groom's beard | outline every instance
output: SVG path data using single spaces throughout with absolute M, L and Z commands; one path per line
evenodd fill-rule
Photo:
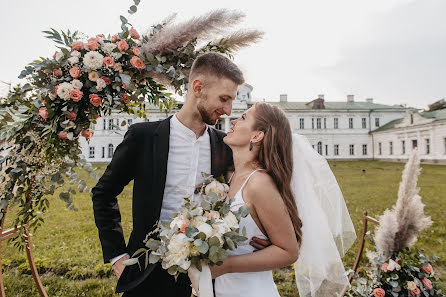
M 209 112 L 201 103 L 197 105 L 197 108 L 204 123 L 208 124 L 209 125 L 214 125 L 217 123 L 217 119 L 215 117 L 213 120 L 213 114 L 215 113 Z

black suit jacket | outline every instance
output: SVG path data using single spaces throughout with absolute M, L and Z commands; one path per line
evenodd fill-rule
M 170 125 L 170 117 L 165 120 L 154 122 L 146 122 L 133 124 L 126 133 L 122 142 L 117 148 L 110 163 L 96 185 L 92 190 L 92 197 L 95 222 L 98 229 L 103 253 L 104 262 L 108 263 L 112 258 L 125 253 L 132 255 L 137 249 L 144 246 L 143 240 L 159 219 L 162 203 L 166 178 L 169 147 Z M 208 132 L 210 136 L 211 154 L 211 174 L 217 177 L 226 172 L 232 163 L 232 151 L 223 141 L 224 133 L 209 127 Z M 134 180 L 132 205 L 133 227 L 127 247 L 124 240 L 117 197 L 131 180 Z M 133 289 L 143 282 L 158 264 L 150 265 L 142 272 L 137 265 L 126 267 L 117 284 L 117 293 Z M 170 280 L 166 280 L 166 285 L 173 280 L 172 276 Z

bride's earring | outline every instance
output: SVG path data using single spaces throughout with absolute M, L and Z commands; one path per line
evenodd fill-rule
M 252 151 L 253 147 L 253 145 L 252 141 L 250 141 L 249 150 L 250 151 Z

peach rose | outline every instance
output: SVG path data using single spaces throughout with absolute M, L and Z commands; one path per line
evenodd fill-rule
M 45 99 L 44 101 L 43 99 L 42 104 L 45 105 L 47 104 Z
M 75 89 L 70 91 L 70 97 L 73 101 L 77 102 L 81 100 L 83 95 L 83 92 L 77 89 Z
M 98 107 L 102 102 L 102 98 L 95 94 L 90 94 L 89 96 L 90 100 L 90 103 L 96 107 Z
M 81 70 L 79 66 L 72 66 L 74 67 L 70 68 L 69 72 L 71 76 L 75 79 L 79 78 L 81 75 Z
M 428 280 L 425 276 L 422 280 L 423 285 L 429 290 L 432 290 L 433 288 L 432 283 L 429 279 Z
M 122 87 L 126 90 L 128 90 L 127 86 L 124 82 L 122 85 Z
M 134 54 L 134 55 L 139 56 L 141 52 L 140 51 L 138 48 L 134 47 L 133 46 L 132 51 Z
M 433 272 L 433 268 L 432 268 L 431 264 L 426 265 L 428 266 L 423 266 L 421 267 L 422 271 L 428 274 L 431 274 Z
M 128 103 L 130 100 L 130 96 L 129 98 L 128 94 L 124 93 L 123 96 L 123 101 L 124 103 Z
M 388 272 L 388 263 L 383 263 L 381 266 L 381 270 L 384 272 Z
M 81 135 L 88 139 L 92 137 L 93 134 L 91 130 L 89 129 L 85 129 L 81 131 Z
M 117 35 L 113 35 L 111 39 L 112 42 L 116 42 L 118 40 L 118 36 Z
M 418 287 L 415 289 L 410 291 L 410 292 L 412 296 L 416 296 L 421 293 L 420 289 Z
M 144 63 L 139 57 L 135 56 L 131 58 L 130 62 L 132 66 L 138 69 L 145 69 L 146 65 Z
M 84 43 L 81 41 L 74 41 L 74 43 L 73 41 L 71 45 L 72 49 L 73 50 L 82 50 L 84 47 Z
M 49 116 L 49 114 L 46 108 L 45 107 L 41 107 L 39 110 L 39 114 L 42 118 L 46 120 Z
M 188 222 L 183 223 L 181 227 L 180 228 L 180 233 L 185 233 L 185 231 L 186 227 L 190 224 L 189 220 Z
M 103 59 L 103 62 L 104 66 L 109 67 L 114 67 L 115 65 L 115 63 L 113 57 L 107 56 Z
M 95 36 L 98 38 L 105 38 L 105 35 L 103 34 L 99 34 Z
M 375 288 L 373 291 L 373 295 L 376 297 L 384 297 L 385 295 L 385 291 L 381 288 Z
M 98 38 L 91 38 L 89 39 L 88 40 L 87 45 L 86 45 L 88 49 L 94 51 L 98 49 L 99 47 Z
M 72 111 L 69 111 L 70 115 L 66 115 L 67 118 L 72 121 L 75 121 L 77 117 L 76 113 Z
M 61 131 L 56 135 L 61 139 L 67 139 L 67 132 L 65 131 Z
M 53 72 L 54 75 L 59 77 L 63 75 L 61 74 L 63 74 L 61 69 L 54 69 Z
M 118 50 L 121 52 L 125 50 L 128 50 L 129 48 L 129 46 L 125 40 L 120 40 L 122 41 L 117 42 Z
M 129 31 L 131 37 L 138 40 L 140 39 L 140 36 L 136 30 L 135 28 L 134 30 L 133 26 Z
M 93 71 L 89 73 L 88 76 L 89 80 L 95 82 L 96 82 L 99 77 L 97 72 Z
M 105 85 L 109 85 L 111 82 L 109 78 L 105 76 L 103 76 L 99 78 L 101 79 L 107 84 Z

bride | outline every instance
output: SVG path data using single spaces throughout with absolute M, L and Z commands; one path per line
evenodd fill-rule
M 273 280 L 272 270 L 295 263 L 297 285 L 301 296 L 336 296 L 348 282 L 344 272 L 341 257 L 351 245 L 355 238 L 354 229 L 338 185 L 325 160 L 315 153 L 304 136 L 293 135 L 286 115 L 278 107 L 262 102 L 254 105 L 237 120 L 232 121 L 232 127 L 223 141 L 233 150 L 234 169 L 228 181 L 230 185 L 229 196 L 235 198 L 231 206 L 233 211 L 245 204 L 249 207 L 251 213 L 240 221 L 240 230 L 246 228 L 246 238 L 256 237 L 270 240 L 271 245 L 257 252 L 248 242 L 239 245 L 236 250 L 228 252 L 229 257 L 224 260 L 222 265 L 210 267 L 212 276 L 215 280 L 214 286 L 216 297 L 269 297 L 280 296 Z M 317 180 L 316 174 L 320 174 L 321 182 Z

